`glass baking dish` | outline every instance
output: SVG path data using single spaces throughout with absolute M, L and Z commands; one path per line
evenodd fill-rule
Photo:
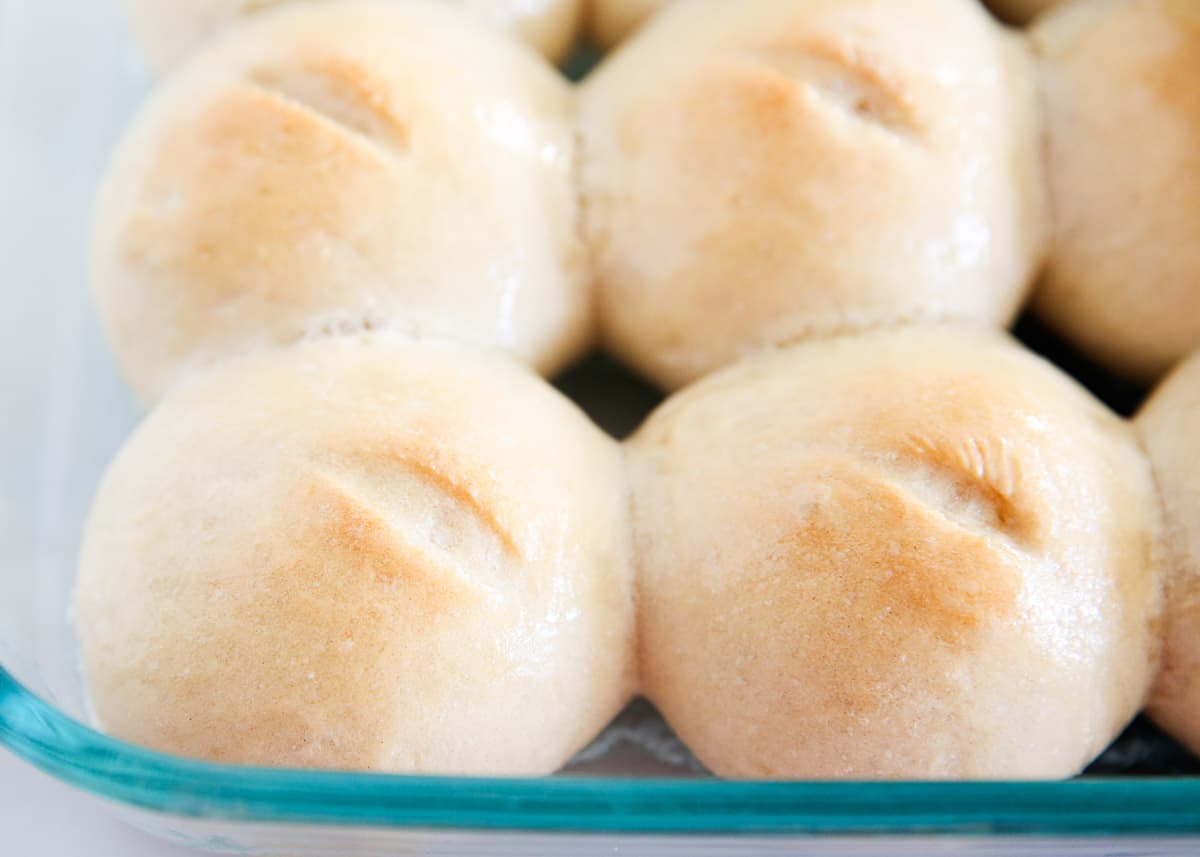
M 780 853 L 804 845 L 812 854 L 1001 853 L 1184 854 L 1200 850 L 1200 780 L 1187 777 L 1101 777 L 1056 784 L 920 784 L 722 783 L 705 778 L 649 708 L 637 704 L 560 778 L 524 781 L 394 777 L 229 768 L 169 758 L 109 739 L 88 729 L 70 621 L 70 598 L 81 526 L 100 474 L 140 414 L 115 371 L 86 296 L 85 262 L 90 201 L 110 148 L 150 84 L 127 38 L 116 0 L 0 0 L 0 412 L 0 743 L 44 770 L 99 797 L 129 822 L 174 841 L 232 854 L 516 854 L 540 847 L 560 853 Z M 654 399 L 603 362 L 570 377 L 564 385 L 628 428 Z

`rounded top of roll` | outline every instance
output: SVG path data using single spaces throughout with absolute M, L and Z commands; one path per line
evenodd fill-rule
M 618 449 L 567 400 L 504 356 L 448 346 L 410 345 L 377 336 L 324 341 L 235 360 L 180 387 L 147 419 L 116 460 L 99 491 L 82 552 L 77 608 L 82 655 L 96 716 L 110 734 L 156 749 L 216 761 L 266 765 L 453 774 L 546 774 L 560 767 L 615 715 L 633 690 L 633 622 L 624 482 Z
M 700 758 L 722 776 L 816 779 L 1018 779 L 1072 776 L 1095 757 L 1141 707 L 1156 666 L 1161 601 L 1157 545 L 1159 514 L 1150 473 L 1129 428 L 1058 371 L 996 334 L 973 330 L 914 329 L 809 345 L 748 361 L 691 386 L 657 413 L 631 442 L 645 688 Z
M 154 93 L 114 157 L 95 209 L 92 261 L 93 291 L 120 366 L 143 400 L 152 404 L 180 377 L 235 355 L 331 332 L 391 329 L 418 339 L 445 339 L 504 348 L 549 373 L 575 358 L 590 337 L 590 303 L 574 185 L 575 144 L 570 125 L 572 92 L 560 75 L 527 49 L 452 9 L 431 2 L 373 3 L 302 3 L 256 16 L 202 50 Z

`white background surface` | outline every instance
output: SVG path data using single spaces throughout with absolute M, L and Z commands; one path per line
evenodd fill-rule
M 127 828 L 107 815 L 103 806 L 25 764 L 0 748 L 0 853 L 7 857 L 174 857 L 195 856 L 198 852 L 173 847 Z

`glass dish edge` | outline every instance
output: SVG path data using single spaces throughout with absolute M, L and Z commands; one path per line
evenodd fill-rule
M 593 779 L 520 780 L 407 776 L 260 769 L 217 765 L 166 756 L 104 736 L 68 717 L 29 692 L 0 666 L 0 744 L 60 780 L 102 798 L 139 809 L 178 816 L 244 822 L 470 830 L 615 833 L 848 835 L 903 834 L 1101 836 L 1184 836 L 1200 834 L 1200 778 L 1152 779 L 1122 778 L 1035 783 L 790 783 Z

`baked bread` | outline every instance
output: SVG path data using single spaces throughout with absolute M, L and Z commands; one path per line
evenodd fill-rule
M 1001 19 L 1014 24 L 1026 24 L 1039 15 L 1047 12 L 1072 0 L 986 0 L 987 4 Z
M 250 356 L 195 378 L 170 395 L 128 443 L 103 482 L 87 529 L 77 596 L 78 625 L 85 679 L 99 724 L 118 738 L 170 753 L 216 761 L 271 766 L 492 775 L 549 774 L 595 736 L 629 699 L 634 686 L 633 625 L 625 484 L 618 448 L 565 399 L 503 355 L 346 337 Z
M 868 0 L 689 0 L 670 5 L 583 83 L 579 100 L 584 149 L 585 225 L 595 264 L 603 331 L 614 352 L 668 390 L 766 346 L 914 322 L 963 318 L 1000 326 L 1012 320 L 1042 259 L 1047 220 L 1031 62 L 1023 42 L 993 21 L 979 5 L 961 0 Z
M 591 0 L 589 12 L 589 32 L 592 40 L 598 46 L 604 49 L 612 49 L 618 45 L 647 20 L 668 4 L 668 0 Z
M 1131 378 L 1146 382 L 1159 376 L 1200 345 L 1200 187 L 1200 4 L 1193 0 L 1092 0 L 1070 4 L 1039 22 L 1032 35 L 1042 60 L 1049 140 L 1049 173 L 1057 217 L 1056 240 L 1045 279 L 1036 296 L 1035 308 L 1046 321 L 1094 359 Z
M 153 96 L 114 158 L 97 203 L 92 261 L 94 295 L 122 370 L 145 402 L 153 403 L 179 376 L 258 347 L 283 345 L 333 330 L 393 329 L 410 336 L 500 346 L 548 373 L 559 369 L 587 347 L 591 325 L 586 259 L 579 235 L 571 90 L 559 74 L 522 46 L 435 2 L 301 4 L 253 17 L 204 50 Z
M 1163 666 L 1148 709 L 1153 718 L 1194 752 L 1200 754 L 1200 356 L 1196 356 L 1172 374 L 1139 415 L 1136 423 L 1154 468 L 1166 518 L 1165 534 L 1167 567 Z
M 640 649 L 644 689 L 699 758 L 720 776 L 795 779 L 1035 779 L 1071 776 L 1101 752 L 1142 706 L 1156 667 L 1161 580 L 1154 551 L 1160 522 L 1150 471 L 1129 427 L 1060 372 L 988 330 L 913 329 L 812 344 L 753 359 L 706 379 L 670 400 L 633 439 L 628 450 L 634 505 Z
M 249 14 L 283 5 L 293 0 L 153 0 L 125 0 L 130 22 L 153 67 L 162 72 L 188 56 L 211 37 Z M 582 22 L 584 0 L 439 0 L 448 6 L 462 9 L 501 30 L 515 34 L 555 62 L 562 59 L 574 43 Z
M 593 41 L 602 48 L 611 49 L 621 43 L 642 24 L 668 4 L 669 0 L 592 0 L 589 18 L 589 28 Z M 999 17 L 1008 22 L 1018 24 L 1027 23 L 1036 16 L 1062 4 L 1066 0 L 986 0 L 987 4 Z

